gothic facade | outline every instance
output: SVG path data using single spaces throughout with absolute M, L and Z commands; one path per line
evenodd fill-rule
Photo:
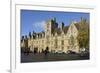
M 30 48 L 31 51 L 37 50 L 39 52 L 43 52 L 41 51 L 45 50 L 48 46 L 49 52 L 52 52 L 57 53 L 55 52 L 62 53 L 62 52 L 66 53 L 70 50 L 75 52 L 78 53 L 79 53 L 80 47 L 79 47 L 77 38 L 79 30 L 81 26 L 80 26 L 83 20 L 84 22 L 84 19 L 81 19 L 80 22 L 70 22 L 72 23 L 68 26 L 65 26 L 63 22 L 60 24 L 57 23 L 56 18 L 46 21 L 44 28 L 44 31 L 43 31 L 39 33 L 34 32 L 30 33 L 29 32 L 29 36 L 23 37 L 22 36 L 21 43 L 21 48 L 28 47 L 26 48 Z

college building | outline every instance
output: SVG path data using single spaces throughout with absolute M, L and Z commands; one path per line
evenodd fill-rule
M 51 19 L 47 21 L 46 22 L 44 27 L 44 31 L 43 31 L 39 33 L 34 32 L 34 31 L 29 33 L 29 35 L 27 36 L 22 36 L 21 41 L 21 48 L 26 48 L 31 50 L 29 51 L 33 51 L 36 50 L 40 53 L 48 47 L 49 52 L 52 52 L 57 53 L 55 52 L 62 53 L 62 52 L 66 53 L 70 50 L 75 52 L 78 53 L 79 53 L 80 49 L 79 44 L 77 38 L 79 32 L 81 28 L 81 27 L 86 26 L 86 28 L 88 27 L 89 23 L 89 22 L 85 20 L 87 19 L 80 18 L 80 21 L 78 22 L 72 21 L 69 25 L 65 26 L 65 24 L 63 22 L 60 24 L 57 23 L 56 18 L 52 19 Z

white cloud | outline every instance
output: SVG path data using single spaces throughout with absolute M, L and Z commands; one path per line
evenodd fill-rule
M 33 30 L 36 32 L 40 32 L 44 30 L 45 21 L 41 21 L 37 22 L 34 22 L 33 25 Z

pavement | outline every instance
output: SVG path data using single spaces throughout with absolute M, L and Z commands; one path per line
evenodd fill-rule
M 33 53 L 29 53 L 28 55 L 24 53 L 21 53 L 21 63 L 25 63 L 34 62 L 44 62 L 57 61 L 67 61 L 80 60 L 89 60 L 89 56 L 85 56 L 85 57 L 80 56 L 77 54 L 72 54 L 58 53 L 49 53 L 46 55 L 43 53 L 39 53 L 35 54 Z

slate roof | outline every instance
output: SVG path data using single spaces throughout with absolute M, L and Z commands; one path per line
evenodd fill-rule
M 69 26 L 65 26 L 63 29 L 63 32 L 66 34 L 68 30 Z
M 61 28 L 55 28 L 53 32 L 52 33 L 54 36 L 57 32 L 57 35 L 61 35 L 61 34 L 63 31 L 65 35 L 66 34 L 68 30 L 69 26 L 66 26 L 62 28 L 62 31 Z

